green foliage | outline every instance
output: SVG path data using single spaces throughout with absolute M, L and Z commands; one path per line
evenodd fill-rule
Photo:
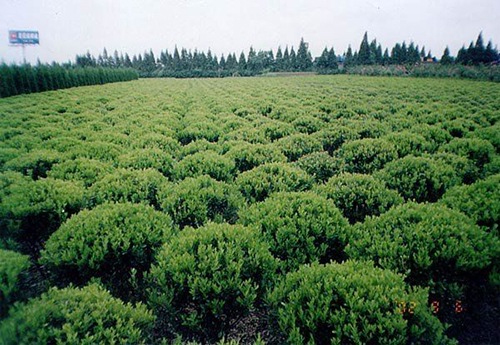
M 281 266 L 284 271 L 294 270 L 303 264 L 314 262 L 327 262 L 333 259 L 341 259 L 344 255 L 343 251 L 346 241 L 346 235 L 348 224 L 332 201 L 311 192 L 284 192 L 274 194 L 263 202 L 255 204 L 239 213 L 241 223 L 248 226 L 255 226 L 263 233 L 273 255 L 281 261 Z
M 178 133 L 178 140 L 184 145 L 188 144 L 193 141 L 197 140 L 204 139 L 210 142 L 214 142 L 218 140 L 219 137 L 222 133 L 219 127 L 215 123 L 207 121 L 200 121 L 194 122 L 186 126 L 182 131 Z
M 347 254 L 353 259 L 371 259 L 378 265 L 406 275 L 408 283 L 431 287 L 431 292 L 441 295 L 452 292 L 459 288 L 478 281 L 478 277 L 490 268 L 499 244 L 498 240 L 477 226 L 471 219 L 457 211 L 452 210 L 442 205 L 408 203 L 396 207 L 376 218 L 369 218 L 363 223 L 359 223 L 354 226 L 346 250 Z
M 269 293 L 268 299 L 275 324 L 286 338 L 288 344 L 443 344 L 455 344 L 444 335 L 445 329 L 427 306 L 428 291 L 424 289 L 411 289 L 403 282 L 403 277 L 388 270 L 376 268 L 370 263 L 348 261 L 341 264 L 334 263 L 323 265 L 302 266 L 298 271 L 290 273 Z M 411 313 L 404 314 L 400 311 L 402 303 L 411 307 Z
M 345 168 L 343 161 L 339 158 L 335 157 L 331 157 L 327 152 L 316 152 L 309 154 L 302 157 L 295 163 L 295 165 L 305 171 L 310 175 L 318 182 L 324 182 L 330 178 L 330 177 L 342 172 Z
M 86 200 L 85 190 L 82 184 L 76 182 L 64 181 L 48 178 L 35 181 L 23 182 L 9 185 L 4 193 L 0 206 L 0 214 L 4 224 L 4 236 L 11 236 L 15 239 L 28 243 L 42 241 L 61 224 L 64 220 L 84 207 Z
M 467 158 L 471 160 L 475 164 L 478 169 L 482 170 L 485 165 L 490 162 L 495 151 L 494 147 L 489 141 L 481 139 L 455 138 L 447 144 L 440 148 L 442 151 L 456 154 Z
M 106 204 L 97 206 L 91 210 L 84 210 L 74 216 L 63 224 L 47 241 L 41 255 L 40 262 L 45 265 L 54 273 L 58 281 L 69 281 L 83 283 L 92 277 L 103 278 L 107 285 L 118 293 L 126 284 L 127 279 L 133 270 L 140 274 L 148 269 L 158 248 L 171 237 L 173 232 L 172 221 L 169 216 L 146 205 L 126 203 L 122 204 Z
M 245 315 L 259 304 L 260 299 L 273 278 L 276 263 L 269 250 L 269 246 L 257 231 L 238 225 L 218 224 L 212 223 L 200 229 L 186 229 L 165 244 L 157 257 L 157 264 L 153 266 L 148 277 L 151 283 L 149 300 L 159 314 L 165 313 L 168 320 L 181 330 L 185 330 L 209 338 L 215 338 L 238 317 Z
M 471 185 L 467 185 L 457 186 L 447 191 L 439 202 L 451 208 L 460 211 L 476 221 L 480 225 L 489 227 L 493 231 L 498 231 L 500 224 L 500 175 L 495 175 L 483 180 L 481 180 Z
M 162 209 L 170 215 L 176 224 L 182 228 L 186 226 L 198 227 L 204 224 L 209 220 L 217 222 L 228 222 L 232 223 L 236 221 L 236 216 L 239 208 L 243 206 L 244 201 L 240 193 L 235 186 L 229 185 L 223 182 L 216 181 L 208 176 L 203 175 L 198 177 L 188 178 L 176 184 L 167 184 L 162 187 L 159 193 L 159 200 Z
M 283 154 L 287 157 L 289 161 L 295 161 L 301 157 L 305 155 L 313 152 L 322 150 L 322 146 L 320 141 L 316 137 L 304 134 L 295 134 L 288 136 L 281 139 L 277 142 L 278 147 L 282 150 Z
M 356 140 L 345 143 L 337 152 L 338 157 L 344 160 L 348 172 L 360 173 L 365 174 L 370 174 L 377 170 L 383 168 L 385 164 L 397 158 L 398 156 L 397 150 L 393 144 L 383 139 L 374 139 L 368 138 L 366 139 Z
M 362 222 L 368 216 L 377 216 L 385 212 L 393 206 L 402 203 L 402 199 L 397 192 L 388 189 L 385 184 L 369 175 L 344 173 L 333 177 L 325 184 L 318 187 L 318 193 L 332 200 L 335 205 L 340 209 L 342 213 L 351 223 Z
M 125 304 L 97 285 L 90 285 L 80 289 L 71 287 L 63 289 L 53 288 L 38 298 L 30 300 L 26 305 L 18 305 L 11 310 L 9 317 L 0 323 L 0 337 L 6 345 L 13 344 L 60 344 L 64 343 L 79 344 L 145 344 L 155 318 L 142 304 L 135 305 Z
M 4 317 L 10 305 L 23 297 L 22 285 L 26 278 L 28 268 L 29 270 L 30 264 L 29 257 L 9 250 L 0 249 L 0 319 Z
M 437 201 L 447 189 L 462 182 L 461 178 L 458 176 L 453 167 L 438 159 L 433 158 L 432 156 L 426 157 L 420 157 L 408 156 L 386 164 L 385 168 L 376 174 L 377 177 L 385 182 L 389 188 L 396 189 L 405 199 L 420 202 L 428 201 L 433 202 Z
M 78 158 L 73 160 L 69 160 L 53 165 L 52 168 L 47 175 L 52 178 L 64 180 L 82 181 L 86 187 L 89 187 L 106 174 L 113 172 L 113 166 L 108 163 L 86 158 Z
M 232 179 L 236 168 L 235 163 L 232 159 L 212 151 L 206 151 L 204 152 L 200 152 L 189 155 L 179 162 L 174 169 L 174 177 L 178 180 L 182 180 L 188 177 L 194 177 L 202 175 L 207 175 L 219 181 L 228 181 Z
M 272 193 L 282 191 L 301 191 L 309 189 L 312 185 L 312 179 L 307 173 L 302 170 L 283 163 L 267 163 L 239 175 L 236 180 L 236 184 L 243 195 L 250 203 L 262 201 Z
M 331 125 L 323 129 L 316 133 L 315 132 L 315 136 L 319 138 L 323 146 L 324 150 L 331 154 L 341 147 L 344 143 L 350 141 L 360 139 L 360 136 L 356 130 L 345 126 Z
M 150 169 L 140 170 L 116 169 L 113 173 L 105 176 L 89 188 L 89 197 L 92 205 L 101 204 L 105 202 L 122 202 L 143 203 L 151 205 L 158 208 L 159 206 L 158 196 L 157 196 L 160 186 L 168 181 L 162 174 L 155 170 Z
M 7 170 L 17 171 L 35 180 L 41 178 L 47 177 L 47 173 L 53 165 L 61 160 L 61 156 L 58 152 L 43 150 L 35 150 L 8 161 L 4 165 L 4 169 Z
M 149 169 L 149 168 L 160 171 L 164 176 L 169 177 L 172 175 L 174 166 L 174 159 L 169 153 L 157 148 L 148 148 L 144 149 L 136 149 L 122 155 L 117 158 L 118 167 L 129 168 L 137 170 Z
M 408 155 L 412 155 L 417 156 L 429 150 L 430 146 L 426 139 L 421 135 L 409 132 L 410 131 L 401 131 L 403 132 L 391 133 L 383 138 L 394 144 L 400 158 L 404 157 Z
M 265 163 L 286 162 L 287 158 L 279 149 L 272 145 L 255 144 L 245 143 L 241 143 L 232 146 L 225 155 L 234 160 L 237 169 L 241 172 L 247 171 Z

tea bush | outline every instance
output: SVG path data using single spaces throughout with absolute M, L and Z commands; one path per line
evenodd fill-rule
M 331 155 L 345 143 L 351 141 L 360 139 L 360 135 L 353 129 L 346 126 L 332 125 L 322 129 L 314 134 L 315 137 L 319 138 L 323 146 L 323 149 Z
M 343 159 L 346 165 L 346 170 L 349 172 L 366 174 L 370 174 L 384 167 L 385 164 L 399 157 L 397 151 L 393 144 L 383 139 L 369 139 L 354 140 L 346 143 L 335 153 L 339 158 Z
M 309 136 L 305 134 L 294 134 L 283 138 L 277 141 L 277 144 L 289 161 L 295 161 L 301 157 L 305 155 L 313 152 L 322 150 L 322 146 L 319 140 L 313 136 Z
M 0 320 L 5 316 L 9 306 L 14 302 L 24 297 L 23 294 L 23 290 L 27 287 L 22 285 L 24 285 L 30 266 L 29 257 L 13 251 L 0 249 Z
M 417 156 L 428 151 L 431 147 L 425 138 L 421 135 L 409 132 L 410 131 L 401 131 L 403 132 L 392 133 L 382 138 L 394 144 L 395 147 L 400 158 L 404 157 L 408 155 L 412 155 Z
M 491 267 L 493 258 L 498 247 L 498 240 L 477 226 L 471 219 L 457 211 L 452 210 L 442 205 L 406 203 L 392 209 L 378 217 L 369 218 L 363 223 L 359 223 L 354 226 L 345 251 L 351 258 L 360 259 L 371 259 L 379 266 L 407 275 L 407 283 L 431 287 L 431 291 L 439 295 L 450 293 L 468 284 L 472 284 Z
M 157 148 L 149 148 L 145 149 L 135 149 L 118 157 L 117 162 L 119 167 L 141 170 L 150 168 L 160 172 L 167 177 L 171 177 L 174 169 L 174 159 L 169 153 Z
M 229 185 L 223 182 L 217 181 L 205 175 L 200 177 L 187 178 L 179 183 L 164 185 L 159 193 L 159 199 L 161 208 L 171 216 L 175 223 L 181 227 L 190 226 L 197 227 L 202 225 L 209 221 L 222 222 L 226 221 L 231 223 L 236 221 L 238 209 L 243 206 L 244 201 L 242 196 L 235 186 Z
M 312 185 L 312 179 L 307 173 L 300 169 L 281 163 L 267 163 L 241 174 L 237 178 L 235 182 L 244 197 L 251 203 L 262 201 L 274 192 L 285 191 L 301 191 L 309 189 Z
M 206 338 L 216 338 L 237 317 L 243 316 L 261 303 L 261 299 L 273 276 L 276 264 L 269 250 L 269 246 L 257 231 L 239 225 L 217 224 L 213 223 L 198 229 L 186 229 L 164 245 L 157 257 L 157 263 L 152 268 L 148 277 L 151 283 L 149 300 L 152 306 L 178 329 L 198 334 Z
M 348 223 L 335 206 L 333 202 L 312 192 L 282 192 L 273 195 L 264 201 L 253 205 L 249 208 L 240 211 L 240 222 L 244 225 L 257 227 L 264 235 L 266 242 L 270 244 L 270 249 L 273 255 L 281 261 L 281 267 L 286 271 L 292 270 L 303 264 L 317 261 L 326 262 L 332 259 L 340 259 L 344 256 L 343 249 L 345 245 Z
M 279 149 L 274 146 L 270 145 L 243 143 L 239 143 L 235 145 L 232 145 L 226 154 L 226 156 L 234 160 L 238 171 L 243 172 L 254 168 L 265 163 L 286 162 L 287 158 Z
M 19 156 L 18 157 L 8 161 L 4 165 L 4 169 L 7 170 L 17 171 L 35 180 L 41 178 L 47 177 L 47 173 L 54 164 L 58 163 L 61 159 L 61 155 L 57 152 L 46 150 L 35 150 Z
M 437 201 L 447 189 L 462 182 L 460 178 L 452 167 L 439 160 L 431 158 L 433 156 L 425 157 L 420 157 L 408 156 L 386 164 L 385 168 L 375 175 L 385 182 L 389 188 L 396 189 L 406 200 L 414 200 L 418 202 L 428 201 L 433 202 Z
M 188 177 L 194 177 L 202 175 L 207 175 L 219 181 L 228 181 L 233 178 L 236 168 L 234 160 L 211 151 L 205 151 L 192 154 L 186 157 L 175 166 L 173 175 L 175 179 L 182 180 Z
M 10 185 L 4 193 L 0 206 L 0 214 L 4 224 L 3 232 L 4 236 L 11 237 L 17 240 L 31 244 L 45 240 L 62 222 L 85 206 L 87 201 L 86 196 L 86 191 L 81 183 L 57 180 L 48 178 L 32 181 L 20 183 Z
M 444 344 L 455 344 L 444 335 L 445 328 L 427 307 L 428 292 L 424 289 L 410 289 L 404 282 L 402 276 L 391 271 L 373 267 L 370 263 L 348 261 L 341 264 L 334 263 L 323 265 L 302 266 L 299 270 L 288 274 L 268 296 L 272 319 L 290 344 Z M 411 313 L 402 313 L 400 309 L 403 303 L 411 306 Z
M 53 165 L 47 176 L 57 179 L 66 180 L 81 181 L 87 187 L 89 187 L 105 175 L 112 173 L 114 169 L 110 163 L 100 161 L 86 158 L 79 158 L 72 160 L 67 160 Z
M 188 125 L 182 130 L 178 134 L 178 139 L 181 144 L 186 145 L 195 140 L 205 139 L 210 142 L 214 142 L 218 140 L 222 133 L 215 123 L 206 120 L 204 121 L 200 121 L 194 122 Z
M 339 158 L 335 157 L 331 157 L 327 152 L 315 152 L 301 157 L 294 165 L 305 171 L 315 179 L 319 183 L 323 182 L 327 180 L 331 177 L 342 172 L 345 168 L 343 161 Z
M 484 180 L 478 181 L 471 185 L 467 185 L 457 186 L 447 191 L 439 202 L 453 209 L 458 210 L 476 221 L 479 225 L 486 226 L 492 230 L 498 231 L 500 224 L 500 175 L 494 175 Z
M 0 338 L 4 344 L 60 344 L 64 343 L 81 344 L 105 344 L 122 343 L 145 344 L 148 338 L 148 334 L 155 319 L 151 312 L 142 304 L 135 305 L 126 304 L 116 298 L 112 297 L 110 293 L 97 285 L 90 285 L 81 289 L 71 287 L 63 289 L 53 288 L 38 298 L 30 300 L 27 304 L 14 306 L 8 317 L 0 323 Z
M 169 181 L 159 172 L 152 169 L 138 170 L 120 169 L 116 169 L 113 173 L 105 176 L 89 188 L 89 197 L 92 205 L 96 205 L 107 202 L 122 202 L 143 203 L 151 205 L 158 208 L 159 206 L 157 193 L 161 185 Z
M 171 237 L 174 232 L 172 220 L 169 216 L 146 205 L 138 204 L 122 203 L 124 204 L 105 204 L 97 206 L 91 210 L 83 210 L 64 223 L 47 241 L 41 255 L 40 262 L 53 272 L 58 281 L 69 281 L 83 283 L 92 277 L 103 278 L 106 284 L 112 289 L 121 292 L 115 288 L 123 288 L 132 269 L 140 274 L 148 269 L 158 248 Z
M 441 147 L 442 151 L 456 154 L 467 158 L 471 160 L 475 164 L 477 168 L 481 170 L 486 164 L 490 163 L 495 150 L 492 144 L 488 140 L 478 139 L 458 138 L 454 139 L 447 144 Z
M 383 182 L 376 179 L 369 175 L 357 174 L 343 173 L 328 180 L 326 184 L 322 185 L 317 188 L 318 193 L 332 200 L 346 218 L 352 223 L 363 221 L 368 216 L 376 216 L 382 214 L 395 205 L 401 204 L 404 201 L 398 193 L 387 188 Z

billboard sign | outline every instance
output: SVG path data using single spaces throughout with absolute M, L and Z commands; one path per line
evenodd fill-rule
M 16 30 L 10 30 L 9 33 L 9 43 L 14 44 L 39 44 L 39 33 L 38 31 Z

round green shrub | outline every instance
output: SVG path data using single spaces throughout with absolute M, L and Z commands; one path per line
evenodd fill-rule
M 498 229 L 500 225 L 500 175 L 494 175 L 484 180 L 478 181 L 471 185 L 467 185 L 457 186 L 447 191 L 439 202 L 451 208 L 460 211 L 476 221 L 480 226 L 486 226 L 491 229 Z
M 176 328 L 210 338 L 215 337 L 229 325 L 236 317 L 243 316 L 259 304 L 264 292 L 274 275 L 276 263 L 269 250 L 269 246 L 256 230 L 237 225 L 219 224 L 212 223 L 202 228 L 196 229 L 189 228 L 165 243 L 157 257 L 157 264 L 153 266 L 148 276 L 151 283 L 149 300 L 159 314 L 165 313 Z
M 450 120 L 446 121 L 441 124 L 442 128 L 448 131 L 452 137 L 457 138 L 461 138 L 466 136 L 470 133 L 474 131 L 479 125 L 473 121 L 466 118 L 456 118 L 458 119 Z
M 105 204 L 97 206 L 91 210 L 83 210 L 62 224 L 60 228 L 52 234 L 45 244 L 45 248 L 41 253 L 40 262 L 48 267 L 54 274 L 58 281 L 62 280 L 83 283 L 92 277 L 102 278 L 110 288 L 119 288 L 124 286 L 133 269 L 140 274 L 148 269 L 158 248 L 171 237 L 174 231 L 171 218 L 162 212 L 156 211 L 148 205 L 125 203 L 123 204 Z
M 421 135 L 425 138 L 429 145 L 429 152 L 434 152 L 442 145 L 447 143 L 453 138 L 448 131 L 445 130 L 436 125 L 422 124 L 417 124 L 412 126 L 410 130 L 412 132 Z
M 346 142 L 355 140 L 360 139 L 360 135 L 353 129 L 345 126 L 334 125 L 330 125 L 330 126 L 322 129 L 313 135 L 321 141 L 324 150 L 331 154 L 342 146 Z
M 250 203 L 262 201 L 274 192 L 283 191 L 303 191 L 309 189 L 312 185 L 313 180 L 307 173 L 300 169 L 283 163 L 267 163 L 239 175 L 236 180 L 236 184 L 243 195 Z
M 412 155 L 417 156 L 429 150 L 430 146 L 426 139 L 421 135 L 409 132 L 410 131 L 404 131 L 400 132 L 393 132 L 382 138 L 394 144 L 400 158 L 404 157 L 408 155 Z
M 147 133 L 147 134 L 140 136 L 132 143 L 132 147 L 142 149 L 146 149 L 150 148 L 155 149 L 159 149 L 166 153 L 170 154 L 171 156 L 176 157 L 179 153 L 181 149 L 180 143 L 175 139 L 167 135 L 162 134 L 158 133 Z
M 450 293 L 474 282 L 479 275 L 489 270 L 499 244 L 498 240 L 476 225 L 471 219 L 457 211 L 452 210 L 444 206 L 435 204 L 422 204 L 408 203 L 394 208 L 376 218 L 367 218 L 364 223 L 358 223 L 353 228 L 346 249 L 347 254 L 353 259 L 371 259 L 378 265 L 406 275 L 407 282 L 411 284 L 431 287 L 431 291 L 439 295 Z
M 86 158 L 78 158 L 73 160 L 66 160 L 60 163 L 55 164 L 48 173 L 48 176 L 56 179 L 82 181 L 87 188 L 93 184 L 104 175 L 111 173 L 114 169 L 112 165 L 108 163 Z
M 376 179 L 369 175 L 344 173 L 337 176 L 332 177 L 327 183 L 318 187 L 318 193 L 332 200 L 335 205 L 339 208 L 344 216 L 352 223 L 363 221 L 368 216 L 376 216 L 385 212 L 393 206 L 402 203 L 403 200 L 398 193 L 387 188 L 383 182 Z
M 476 130 L 469 136 L 473 138 L 477 138 L 487 140 L 493 145 L 497 153 L 500 153 L 500 123 L 496 123 L 495 125 L 482 128 Z
M 272 319 L 289 344 L 449 344 L 455 344 L 444 335 L 445 328 L 427 307 L 428 291 L 424 289 L 410 289 L 404 282 L 402 276 L 387 270 L 376 268 L 370 263 L 348 261 L 341 264 L 333 263 L 322 265 L 309 265 L 301 267 L 298 271 L 290 273 L 282 280 L 268 296 Z M 411 313 L 401 313 L 401 305 L 408 305 Z
M 4 236 L 13 238 L 27 244 L 44 241 L 61 223 L 85 206 L 87 202 L 86 193 L 83 184 L 76 182 L 57 180 L 50 178 L 45 178 L 34 181 L 28 181 L 10 184 L 4 191 L 0 206 L 0 217 L 4 226 L 0 231 L 4 232 Z
M 322 145 L 318 138 L 305 134 L 294 134 L 283 138 L 277 141 L 278 146 L 289 161 L 295 161 L 301 157 L 305 155 L 313 152 L 322 150 Z
M 433 160 L 441 162 L 451 167 L 462 182 L 468 184 L 472 183 L 478 179 L 481 175 L 478 169 L 473 162 L 465 157 L 450 153 L 444 152 L 439 152 L 432 154 L 426 154 L 422 156 Z
M 343 171 L 345 167 L 343 161 L 339 158 L 330 156 L 327 152 L 315 152 L 301 157 L 294 165 L 305 171 L 315 179 L 319 183 L 323 182 L 327 180 L 331 177 Z
M 25 175 L 30 177 L 34 180 L 41 178 L 47 177 L 47 173 L 54 164 L 58 163 L 61 159 L 61 154 L 56 151 L 40 150 L 36 150 L 23 154 L 5 163 L 3 168 L 6 170 L 18 171 Z
M 18 305 L 12 309 L 8 317 L 0 323 L 0 337 L 5 345 L 24 344 L 131 344 L 144 344 L 155 320 L 154 315 L 141 304 L 134 305 L 124 303 L 96 284 L 82 288 L 69 288 L 61 289 L 53 288 L 38 298 L 30 300 L 26 305 Z
M 223 182 L 217 181 L 205 175 L 197 177 L 189 178 L 175 184 L 165 184 L 159 193 L 159 197 L 161 208 L 171 216 L 175 223 L 181 227 L 190 226 L 197 227 L 202 225 L 209 221 L 222 222 L 226 221 L 231 223 L 236 221 L 238 209 L 244 205 L 244 201 L 240 193 L 235 186 L 229 185 Z
M 120 146 L 112 143 L 100 141 L 80 141 L 79 144 L 64 152 L 67 159 L 85 158 L 98 160 L 102 161 L 113 162 L 124 152 L 124 149 Z
M 312 116 L 308 115 L 303 115 L 294 120 L 292 123 L 295 129 L 302 133 L 309 134 L 311 134 L 318 131 L 319 130 L 324 126 L 324 122 Z
M 178 133 L 178 140 L 184 145 L 186 145 L 193 141 L 201 139 L 205 139 L 210 142 L 216 142 L 222 133 L 219 127 L 214 123 L 207 120 L 200 121 L 194 122 L 188 125 Z
M 148 148 L 146 149 L 134 149 L 118 157 L 117 162 L 119 167 L 125 168 L 129 168 L 137 170 L 141 170 L 150 168 L 161 172 L 165 177 L 171 177 L 174 165 L 174 159 L 170 154 L 158 148 Z
M 440 148 L 441 151 L 452 153 L 465 157 L 471 160 L 476 166 L 479 170 L 483 169 L 484 165 L 490 163 L 495 151 L 494 147 L 489 141 L 481 139 L 456 138 Z
M 161 185 L 169 180 L 160 173 L 152 169 L 138 170 L 120 169 L 115 170 L 112 174 L 107 175 L 98 181 L 89 188 L 89 195 L 91 204 L 96 205 L 108 202 L 121 202 L 144 203 L 157 207 L 159 206 L 157 193 Z
M 175 166 L 173 175 L 175 179 L 182 180 L 188 177 L 195 177 L 201 175 L 207 175 L 219 181 L 228 181 L 232 179 L 236 169 L 234 160 L 232 159 L 212 151 L 207 151 L 203 152 L 199 152 L 186 157 Z
M 287 158 L 276 146 L 270 145 L 243 143 L 238 143 L 237 145 L 233 145 L 225 155 L 234 160 L 238 171 L 243 172 L 254 168 L 265 163 L 286 162 Z
M 349 172 L 366 174 L 370 174 L 377 170 L 381 169 L 387 163 L 398 158 L 398 154 L 394 145 L 391 143 L 383 139 L 362 139 L 360 140 L 356 140 L 345 143 L 336 153 L 339 158 L 343 159 L 346 165 L 346 170 Z
M 28 270 L 30 266 L 29 257 L 13 251 L 0 249 L 0 319 L 5 316 L 9 306 L 14 302 L 22 298 L 23 296 L 23 284 L 26 279 Z
M 447 189 L 462 182 L 462 180 L 456 173 L 452 166 L 448 165 L 441 161 L 431 157 L 420 157 L 408 156 L 389 163 L 384 168 L 375 175 L 385 182 L 389 188 L 397 190 L 405 199 L 420 202 L 428 201 L 433 202 L 437 201 Z
M 266 140 L 273 142 L 282 138 L 284 138 L 293 134 L 297 132 L 292 125 L 281 121 L 271 120 L 260 125 L 258 129 L 258 133 L 262 135 Z
M 290 271 L 303 264 L 317 261 L 322 262 L 327 262 L 333 259 L 340 260 L 344 256 L 343 249 L 345 245 L 348 223 L 335 206 L 333 202 L 312 192 L 283 192 L 274 194 L 263 202 L 255 204 L 239 213 L 240 221 L 243 225 L 255 226 L 263 233 L 273 255 L 281 261 L 281 265 L 284 271 Z
M 200 152 L 210 151 L 219 152 L 220 148 L 218 145 L 218 143 L 214 143 L 210 142 L 205 139 L 202 139 L 194 141 L 191 142 L 187 145 L 183 146 L 180 153 L 180 157 L 181 159 L 187 156 Z

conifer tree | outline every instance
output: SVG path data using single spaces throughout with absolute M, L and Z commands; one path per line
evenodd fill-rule
M 368 41 L 368 36 L 366 31 L 365 33 L 362 40 L 358 54 L 358 63 L 362 65 L 368 65 L 373 63 L 373 62 L 370 49 L 370 45 Z
M 450 55 L 450 51 L 448 45 L 445 49 L 440 61 L 441 64 L 444 65 L 448 65 L 453 63 L 453 61 Z

